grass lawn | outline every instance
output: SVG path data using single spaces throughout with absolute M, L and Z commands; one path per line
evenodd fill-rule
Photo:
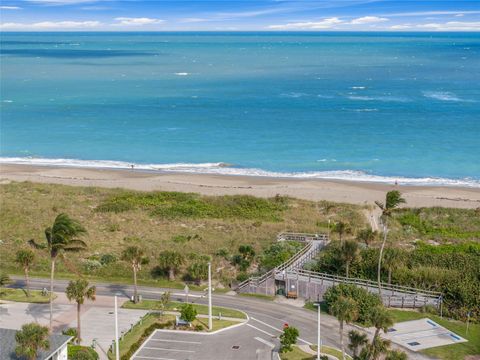
M 129 301 L 123 304 L 122 308 L 133 309 L 140 309 L 157 310 L 161 310 L 160 303 L 159 301 L 151 300 L 143 300 L 136 304 Z M 212 315 L 217 316 L 221 313 L 222 316 L 227 317 L 231 317 L 235 318 L 246 319 L 246 314 L 238 310 L 223 307 L 213 306 L 212 309 Z M 167 305 L 165 310 L 173 311 L 180 310 L 181 305 L 185 303 L 181 302 L 171 301 Z M 204 315 L 208 315 L 208 306 L 201 304 L 192 304 L 195 309 L 196 309 L 198 314 Z
M 23 289 L 1 288 L 0 291 L 0 300 L 20 302 L 39 303 L 49 303 L 49 295 L 43 297 L 40 290 L 30 290 L 30 297 L 27 297 L 26 293 Z M 54 294 L 54 298 L 56 297 Z
M 280 355 L 281 360 L 316 360 L 316 355 L 309 354 L 303 351 L 298 347 L 294 345 L 293 351 L 281 354 Z M 322 354 L 326 354 L 334 356 L 338 358 L 338 359 L 342 359 L 342 354 L 339 350 L 326 346 L 322 346 L 321 351 Z M 317 347 L 315 346 L 311 346 L 312 350 L 316 351 Z M 351 357 L 346 354 L 346 359 L 351 359 Z
M 389 310 L 396 322 L 399 322 L 419 319 L 427 317 L 431 319 L 449 330 L 463 337 L 469 341 L 465 343 L 456 344 L 432 348 L 422 351 L 423 353 L 436 358 L 447 360 L 452 360 L 463 359 L 469 355 L 480 355 L 480 324 L 470 324 L 468 335 L 466 332 L 466 323 L 461 322 L 459 321 L 443 319 L 438 316 L 429 314 L 410 311 L 394 310 Z

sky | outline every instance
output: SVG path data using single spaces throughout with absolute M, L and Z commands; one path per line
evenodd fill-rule
M 480 31 L 480 0 L 399 0 L 215 0 L 76 0 L 0 0 L 0 30 L 5 31 L 434 31 Z

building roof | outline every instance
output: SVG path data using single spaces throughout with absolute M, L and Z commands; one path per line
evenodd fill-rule
M 18 330 L 15 330 L 0 328 L 0 360 L 23 360 L 23 358 L 17 357 L 15 353 L 16 343 L 15 336 Z M 71 340 L 71 338 L 73 337 L 59 334 L 54 334 L 49 337 L 50 344 L 50 348 L 47 350 L 41 350 L 38 354 L 36 360 L 47 360 L 64 345 Z

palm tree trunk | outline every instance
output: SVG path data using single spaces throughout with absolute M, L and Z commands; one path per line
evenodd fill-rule
M 173 267 L 170 267 L 169 270 L 169 281 L 174 281 L 175 279 L 175 271 Z
M 26 293 L 27 297 L 30 297 L 30 293 L 29 280 L 28 271 L 29 271 L 28 267 L 25 267 L 24 272 L 25 270 L 25 279 L 26 289 Z
M 346 265 L 346 276 L 348 279 L 349 275 L 349 263 L 347 260 Z
M 137 293 L 137 278 L 136 269 L 134 266 L 133 270 L 134 280 L 134 303 L 137 303 L 138 298 Z
M 52 331 L 53 325 L 53 288 L 54 278 L 55 264 L 55 260 L 53 257 L 51 260 L 51 267 L 50 286 L 50 292 L 49 296 L 50 310 L 49 325 L 50 331 Z
M 390 267 L 388 270 L 388 284 L 391 285 L 392 270 Z
M 80 317 L 81 311 L 81 307 L 80 303 L 77 303 L 77 343 L 80 344 L 81 342 L 81 321 Z
M 378 264 L 377 275 L 378 289 L 380 297 L 382 296 L 381 283 L 381 268 L 383 253 L 387 238 L 387 227 L 386 220 L 387 222 L 386 218 L 384 221 L 385 221 L 383 228 L 384 232 L 383 241 L 380 250 Z
M 345 353 L 343 337 L 343 332 L 344 334 L 343 327 L 343 321 L 341 321 L 340 324 L 340 341 L 342 353 L 342 360 L 345 360 Z

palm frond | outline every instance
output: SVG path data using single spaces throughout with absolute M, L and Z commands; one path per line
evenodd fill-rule
M 32 247 L 36 249 L 44 249 L 47 247 L 43 244 L 40 244 L 35 241 L 34 239 L 29 239 L 27 243 Z

